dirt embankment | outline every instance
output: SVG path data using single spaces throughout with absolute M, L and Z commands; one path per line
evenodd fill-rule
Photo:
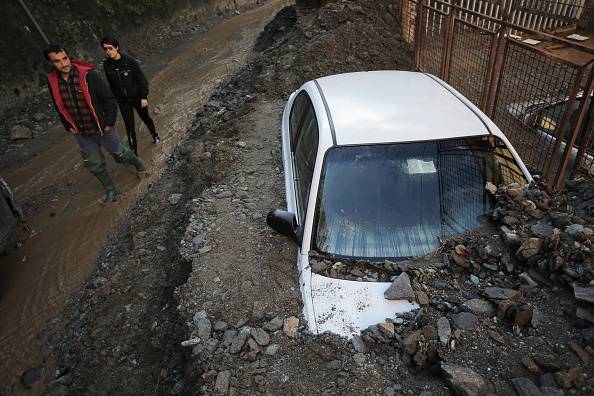
M 106 246 L 86 290 L 74 297 L 68 311 L 47 330 L 48 353 L 55 349 L 60 365 L 49 387 L 51 394 L 110 393 L 340 394 L 437 395 L 590 394 L 594 391 L 592 306 L 594 197 L 594 180 L 584 178 L 553 197 L 538 187 L 501 186 L 491 189 L 497 200 L 490 228 L 448 240 L 431 256 L 389 266 L 396 278 L 406 273 L 422 309 L 410 314 L 390 318 L 349 341 L 332 335 L 312 336 L 302 322 L 295 245 L 267 228 L 264 214 L 284 205 L 279 129 L 281 112 L 288 94 L 309 79 L 338 72 L 384 69 L 412 69 L 412 52 L 399 33 L 398 10 L 391 1 L 337 1 L 319 10 L 298 15 L 293 7 L 285 8 L 264 31 L 250 60 L 233 76 L 222 82 L 207 105 L 199 111 L 186 139 L 170 158 L 169 166 Z

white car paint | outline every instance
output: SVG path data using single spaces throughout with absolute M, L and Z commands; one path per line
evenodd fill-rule
M 349 338 L 370 326 L 418 308 L 418 304 L 402 300 L 385 300 L 384 293 L 391 283 L 383 282 L 360 282 L 329 278 L 313 273 L 310 268 L 308 254 L 313 232 L 314 213 L 322 168 L 324 155 L 333 145 L 331 122 L 334 124 L 337 144 L 393 143 L 485 135 L 492 133 L 505 142 L 527 179 L 532 180 L 528 170 L 501 131 L 477 108 L 453 88 L 437 78 L 426 74 L 400 71 L 350 73 L 332 76 L 308 82 L 290 96 L 283 114 L 282 125 L 282 149 L 288 212 L 297 213 L 292 153 L 290 147 L 289 118 L 294 99 L 303 90 L 307 91 L 315 109 L 319 131 L 319 142 L 316 160 L 304 224 L 299 224 L 303 229 L 303 236 L 298 255 L 298 268 L 304 315 L 310 331 L 315 334 L 330 332 Z M 332 117 L 328 113 L 316 82 L 320 85 Z

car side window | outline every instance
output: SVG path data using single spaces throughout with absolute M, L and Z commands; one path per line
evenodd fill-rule
M 308 107 L 311 106 L 311 102 L 306 92 L 302 90 L 297 96 L 294 100 L 290 116 L 290 135 L 291 151 L 294 152 L 297 138 L 300 128 L 300 126 L 306 114 Z
M 318 126 L 314 109 L 310 99 L 304 91 L 296 99 L 299 103 L 300 108 L 294 108 L 291 116 L 291 135 L 295 137 L 294 149 L 293 151 L 295 166 L 295 186 L 297 194 L 298 212 L 299 223 L 303 224 L 305 217 L 307 206 L 307 201 L 312 181 L 318 146 Z M 299 118 L 298 122 L 292 123 Z

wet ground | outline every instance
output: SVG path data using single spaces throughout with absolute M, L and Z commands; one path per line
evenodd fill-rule
M 272 1 L 256 10 L 247 12 L 228 21 L 208 32 L 197 36 L 173 49 L 175 57 L 154 76 L 151 82 L 150 104 L 163 144 L 153 146 L 144 125 L 139 132 L 140 153 L 152 176 L 139 182 L 132 169 L 121 167 L 108 158 L 108 167 L 121 194 L 120 201 L 114 205 L 102 205 L 103 193 L 98 183 L 83 169 L 76 143 L 59 128 L 48 133 L 50 145 L 36 150 L 37 154 L 23 163 L 0 170 L 29 214 L 27 221 L 31 231 L 21 248 L 2 258 L 2 267 L 10 269 L 10 277 L 0 299 L 0 384 L 16 383 L 25 369 L 42 364 L 37 335 L 46 321 L 59 313 L 64 306 L 66 296 L 81 287 L 94 267 L 99 249 L 119 221 L 158 175 L 193 120 L 195 111 L 208 99 L 214 86 L 243 62 L 257 35 L 264 25 L 285 2 Z

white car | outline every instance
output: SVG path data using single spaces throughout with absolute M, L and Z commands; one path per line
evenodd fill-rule
M 501 131 L 476 107 L 448 84 L 429 74 L 399 71 L 376 71 L 334 75 L 307 82 L 289 97 L 282 119 L 282 150 L 288 211 L 275 210 L 269 213 L 267 221 L 272 228 L 294 239 L 299 245 L 298 268 L 305 318 L 312 333 L 331 332 L 348 338 L 370 326 L 419 307 L 414 301 L 384 299 L 384 293 L 391 283 L 341 279 L 313 272 L 309 262 L 314 257 L 327 257 L 334 261 L 361 261 L 371 263 L 402 260 L 414 256 L 422 256 L 439 246 L 439 240 L 480 226 L 494 199 L 485 189 L 486 182 L 528 184 L 532 179 L 527 169 Z

